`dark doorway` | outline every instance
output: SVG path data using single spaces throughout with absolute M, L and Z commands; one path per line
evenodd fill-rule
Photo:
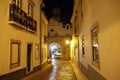
M 31 58 L 32 48 L 32 44 L 27 44 L 27 72 L 30 72 L 31 70 Z

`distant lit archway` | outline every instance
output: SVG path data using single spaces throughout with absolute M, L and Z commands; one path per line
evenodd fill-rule
M 53 59 L 61 59 L 61 46 L 57 43 L 51 43 L 49 46 L 50 57 Z

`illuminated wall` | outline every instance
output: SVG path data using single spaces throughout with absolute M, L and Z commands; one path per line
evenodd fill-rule
M 41 29 L 42 34 L 42 38 L 41 41 L 42 39 L 41 44 L 42 44 L 41 47 L 42 48 L 41 51 L 42 49 L 41 53 L 42 57 L 41 55 L 42 60 L 41 58 L 42 62 L 42 64 L 43 64 L 47 62 L 47 58 L 48 54 L 47 55 L 48 51 L 47 39 L 48 33 L 48 23 L 46 18 L 44 14 L 42 12 L 42 26 L 41 24 L 42 30 Z
M 0 50 L 0 76 L 5 74 L 19 70 L 27 67 L 27 45 L 28 43 L 32 44 L 31 62 L 31 70 L 35 69 L 33 68 L 40 65 L 39 49 L 40 37 L 39 39 L 40 33 L 39 29 L 40 27 L 40 13 L 39 15 L 40 11 L 40 5 L 41 1 L 39 0 L 30 0 L 32 3 L 34 7 L 34 13 L 33 17 L 37 22 L 37 31 L 33 32 L 26 29 L 27 28 L 22 28 L 21 25 L 15 23 L 11 24 L 13 25 L 9 24 L 9 8 L 10 10 L 9 4 L 10 4 L 12 0 L 6 0 L 8 1 L 1 0 L 0 3 L 0 12 L 1 10 L 0 15 L 0 38 L 1 36 L 0 45 L 1 45 Z M 12 68 L 10 68 L 10 64 L 11 56 L 12 56 L 13 60 L 13 62 L 17 62 L 16 59 L 17 61 L 17 56 L 19 55 L 15 54 L 14 55 L 14 56 L 11 55 L 11 44 L 11 40 L 18 40 L 18 44 L 20 41 L 20 52 L 19 59 L 20 57 L 19 61 L 20 59 L 19 64 L 20 65 Z M 22 4 L 22 10 L 24 10 L 27 14 L 28 12 L 28 0 L 21 0 L 23 1 Z M 19 46 L 15 45 L 12 45 L 13 47 L 12 46 L 13 50 L 12 53 L 15 53 L 18 51 L 17 47 Z
M 120 68 L 119 58 L 120 54 L 119 55 L 120 51 L 119 49 L 120 45 L 120 30 L 119 32 L 120 26 L 120 11 L 119 9 L 120 5 L 117 3 L 120 3 L 120 1 L 116 0 L 115 1 L 109 0 L 82 0 L 82 4 L 83 14 L 81 27 L 79 37 L 79 41 L 80 49 L 79 47 L 80 55 L 80 60 L 79 62 L 81 67 L 86 74 L 88 76 L 89 80 L 98 80 L 98 79 L 103 80 L 107 79 L 108 80 L 119 80 L 120 78 L 119 74 Z M 93 59 L 92 46 L 91 33 L 92 27 L 97 23 L 98 25 L 98 30 L 99 28 L 98 35 L 99 53 L 99 58 L 100 62 L 99 63 L 99 68 L 98 66 L 94 64 Z M 82 36 L 84 35 L 85 53 L 85 54 L 83 57 L 82 52 Z M 102 76 L 97 79 L 96 78 L 97 75 L 98 77 L 98 74 Z

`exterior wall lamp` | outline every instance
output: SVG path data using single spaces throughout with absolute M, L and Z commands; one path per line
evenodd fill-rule
M 69 40 L 66 40 L 66 41 L 67 46 L 70 42 Z

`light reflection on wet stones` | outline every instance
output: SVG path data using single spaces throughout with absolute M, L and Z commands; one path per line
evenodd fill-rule
M 69 61 L 64 61 L 61 60 L 57 61 L 53 61 L 53 71 L 51 77 L 52 78 L 48 80 L 76 80 L 76 77 L 72 66 Z

